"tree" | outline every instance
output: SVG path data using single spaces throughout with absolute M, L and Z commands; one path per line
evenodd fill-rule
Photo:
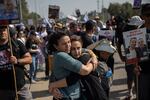
M 108 11 L 112 17 L 113 14 L 114 16 L 115 14 L 115 16 L 120 14 L 121 12 L 121 4 L 117 3 L 110 3 L 108 10 Z
M 130 3 L 126 2 L 127 3 L 122 4 L 121 8 L 121 12 L 122 16 L 124 16 L 126 18 L 131 18 L 129 17 L 133 16 L 134 12 L 132 8 L 132 5 Z
M 21 5 L 22 15 L 23 21 L 26 25 L 28 19 L 33 19 L 34 23 L 38 23 L 36 22 L 38 18 L 41 18 L 40 15 L 34 12 L 32 12 L 30 13 L 28 8 L 26 0 L 19 0 L 21 1 Z
M 27 4 L 26 0 L 20 0 L 21 4 L 22 15 L 23 19 L 28 19 L 29 13 L 29 9 L 27 8 Z
M 134 10 L 133 9 L 131 4 L 127 2 L 126 2 L 122 4 L 116 3 L 110 3 L 108 10 L 108 11 L 112 17 L 112 15 L 116 16 L 119 15 L 125 18 L 129 18 L 135 14 Z

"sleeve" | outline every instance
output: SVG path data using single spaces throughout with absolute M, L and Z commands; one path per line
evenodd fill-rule
M 58 55 L 58 60 L 56 61 L 60 62 L 61 65 L 66 69 L 76 73 L 80 73 L 79 72 L 82 66 L 82 63 L 79 61 L 75 59 L 68 54 L 63 52 L 60 52 Z
M 21 56 L 22 56 L 28 52 L 25 46 L 22 42 L 18 41 L 17 42 L 19 46 L 20 51 L 19 51 Z

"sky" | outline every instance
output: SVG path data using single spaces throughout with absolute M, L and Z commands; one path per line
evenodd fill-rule
M 56 5 L 60 6 L 60 12 L 61 12 L 65 15 L 63 16 L 71 15 L 75 14 L 75 9 L 80 9 L 81 14 L 85 14 L 84 13 L 96 10 L 97 12 L 98 8 L 97 3 L 98 0 L 26 0 L 28 4 L 29 11 L 31 12 L 33 12 L 31 11 L 36 12 L 42 16 L 40 17 L 44 17 L 47 18 L 48 16 L 48 5 Z M 99 0 L 99 10 L 101 13 L 102 3 L 104 8 L 108 8 L 109 4 L 112 3 L 118 3 L 122 4 L 123 3 L 128 2 L 132 4 L 134 0 Z M 142 4 L 143 3 L 149 2 L 150 4 L 150 0 L 142 0 Z

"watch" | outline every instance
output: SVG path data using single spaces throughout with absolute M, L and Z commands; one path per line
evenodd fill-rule
M 17 62 L 18 66 L 20 63 L 18 59 Z

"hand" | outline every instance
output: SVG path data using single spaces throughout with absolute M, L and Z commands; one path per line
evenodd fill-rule
M 97 68 L 98 64 L 98 60 L 96 58 L 92 58 L 91 62 L 93 65 L 93 70 L 95 70 Z
M 10 62 L 13 64 L 17 64 L 17 58 L 15 56 L 11 56 L 10 58 Z
M 59 90 L 59 89 L 53 87 L 51 83 L 49 85 L 49 93 L 51 93 L 55 99 L 59 100 L 60 99 L 63 97 L 63 93 L 62 95 L 60 91 Z
M 63 95 L 64 94 L 60 94 L 62 93 L 58 90 L 60 89 L 54 88 L 50 91 L 52 92 L 48 91 L 53 95 L 54 98 L 58 100 L 61 99 L 62 99 Z
M 139 67 L 141 66 L 135 66 L 134 71 L 134 72 L 136 75 L 140 75 L 141 68 Z

